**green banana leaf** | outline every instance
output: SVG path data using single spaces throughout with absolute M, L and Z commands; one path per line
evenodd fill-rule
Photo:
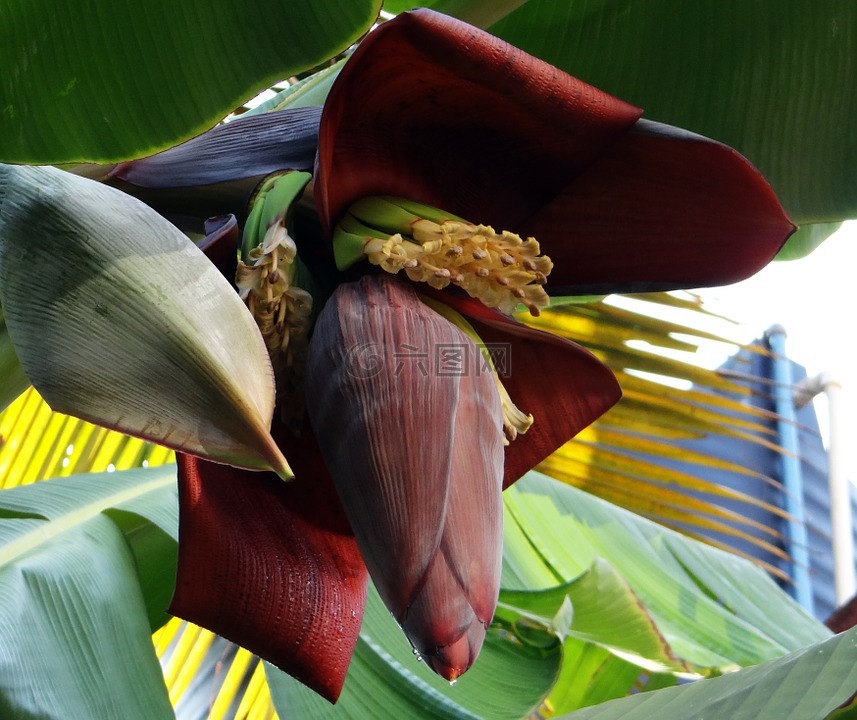
M 0 411 L 3 410 L 29 386 L 29 380 L 24 372 L 10 339 L 3 312 L 0 306 Z
M 793 235 L 788 240 L 775 259 L 786 261 L 799 259 L 810 254 L 825 240 L 841 227 L 842 222 L 820 223 L 804 225 Z
M 734 666 L 756 664 L 828 637 L 830 632 L 800 608 L 757 567 L 726 552 L 698 543 L 584 492 L 533 471 L 505 492 L 506 519 L 504 541 L 503 588 L 520 590 L 547 589 L 585 572 L 599 557 L 607 562 L 624 578 L 678 658 L 701 669 L 708 668 L 723 671 Z
M 543 590 L 503 590 L 494 620 L 511 632 L 523 623 L 536 624 L 552 631 L 562 639 L 569 637 L 601 647 L 627 659 L 633 659 L 638 668 L 653 671 L 671 671 L 690 674 L 690 670 L 672 654 L 667 642 L 631 587 L 607 561 L 597 557 L 590 568 L 580 576 L 565 584 Z
M 303 79 L 295 84 L 281 90 L 272 97 L 258 104 L 242 113 L 241 117 L 251 116 L 284 109 L 288 107 L 293 109 L 323 105 L 326 98 L 332 86 L 345 62 L 344 58 Z
M 665 686 L 673 686 L 676 682 L 675 675 L 641 672 L 639 665 L 627 661 L 605 649 L 591 643 L 585 643 L 569 636 L 564 642 L 565 660 L 560 678 L 544 705 L 551 718 L 557 714 L 600 703 L 624 696 L 630 691 L 638 691 L 643 684 L 647 692 L 661 687 L 662 678 Z
M 781 658 L 725 676 L 651 693 L 640 694 L 562 716 L 568 720 L 649 720 L 653 718 L 669 718 L 673 720 L 699 720 L 703 718 L 727 718 L 731 720 L 824 720 L 829 717 L 845 718 L 845 713 L 836 714 L 836 708 L 851 698 L 857 685 L 857 627 L 845 633 L 814 644 Z
M 857 5 L 850 0 L 816 0 L 812 2 L 773 0 L 700 0 L 691 3 L 680 0 L 580 0 L 569 4 L 550 0 L 531 0 L 491 28 L 491 32 L 580 78 L 644 109 L 648 119 L 676 125 L 724 142 L 747 156 L 768 178 L 794 220 L 800 224 L 837 221 L 857 216 L 857 142 L 849 128 L 857 111 L 857 61 Z
M 175 468 L 151 469 L 64 478 L 0 492 L 0 648 L 0 715 L 4 718 L 86 718 L 112 720 L 119 717 L 152 720 L 174 716 L 150 637 L 152 621 L 162 617 L 174 580 L 177 532 Z
M 313 0 L 223 0 L 183 2 L 135 2 L 131 0 L 94 0 L 84 6 L 74 0 L 47 3 L 11 0 L 0 5 L 0 67 L 5 68 L 0 86 L 0 160 L 8 162 L 52 163 L 82 161 L 110 162 L 151 154 L 207 130 L 247 99 L 276 82 L 319 65 L 348 47 L 367 31 L 376 18 L 381 0 L 327 0 L 322 6 Z
M 560 677 L 544 705 L 553 713 L 563 713 L 639 691 L 674 685 L 684 678 L 718 674 L 765 661 L 829 637 L 829 631 L 805 613 L 758 568 L 730 554 L 689 539 L 595 497 L 532 472 L 505 493 L 505 515 L 503 591 L 497 617 L 505 625 L 517 613 L 540 626 L 563 632 L 563 663 Z M 563 629 L 563 602 L 567 597 L 573 611 L 570 624 Z M 562 585 L 566 578 L 577 576 L 578 580 Z

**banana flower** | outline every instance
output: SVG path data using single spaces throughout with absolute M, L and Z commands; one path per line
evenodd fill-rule
M 614 377 L 586 349 L 513 320 L 507 312 L 519 299 L 536 314 L 548 296 L 657 290 L 723 284 L 749 276 L 770 261 L 794 228 L 767 183 L 743 157 L 718 142 L 640 118 L 642 112 L 475 28 L 425 9 L 387 21 L 365 39 L 345 65 L 322 111 L 313 189 L 322 232 L 309 240 L 296 235 L 297 251 L 314 268 L 341 269 L 340 284 L 319 315 L 310 342 L 304 386 L 308 417 L 298 434 L 276 418 L 274 434 L 296 473 L 292 483 L 188 456 L 179 458 L 181 504 L 179 576 L 172 612 L 206 626 L 268 659 L 333 702 L 338 697 L 357 638 L 369 574 L 417 651 L 437 673 L 454 680 L 475 661 L 497 600 L 501 556 L 502 490 L 607 410 L 620 396 Z M 406 222 L 405 233 L 372 224 L 377 199 L 400 198 L 413 216 L 425 205 L 428 217 Z M 434 354 L 443 346 L 466 354 L 483 370 L 444 375 Z M 485 345 L 507 348 L 509 371 L 483 363 Z M 117 173 L 131 180 L 134 163 Z

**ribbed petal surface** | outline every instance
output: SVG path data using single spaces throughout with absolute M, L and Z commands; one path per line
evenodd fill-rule
M 361 624 L 368 576 L 355 541 L 351 535 L 327 472 L 313 472 L 312 458 L 318 455 L 311 438 L 301 440 L 309 463 L 295 462 L 296 480 L 286 484 L 271 473 L 254 473 L 179 455 L 180 540 L 177 587 L 170 612 L 210 629 L 270 661 L 334 703 L 342 687 Z
M 535 421 L 525 435 L 520 435 L 506 447 L 504 487 L 507 487 L 590 424 L 616 403 L 622 394 L 613 373 L 585 348 L 563 338 L 531 328 L 486 307 L 475 299 L 432 290 L 431 296 L 445 302 L 467 318 L 485 343 L 493 346 L 503 361 L 497 368 L 513 402 L 524 412 L 533 414 Z
M 141 187 L 158 188 L 175 188 L 208 185 L 268 174 L 283 169 L 307 170 L 312 168 L 314 162 L 320 113 L 320 108 L 310 107 L 268 113 L 234 120 L 213 129 L 180 145 L 147 158 L 121 163 L 109 175 Z
M 636 292 L 726 284 L 748 277 L 768 263 L 795 229 L 766 180 L 736 151 L 712 140 L 665 125 L 641 121 L 518 230 L 537 237 L 555 265 L 546 289 L 553 294 Z
M 355 283 L 340 286 L 319 317 L 311 344 L 306 381 L 311 421 L 370 572 L 382 598 L 404 628 L 411 641 L 437 671 L 451 679 L 463 673 L 476 657 L 497 599 L 502 541 L 501 481 L 503 472 L 502 419 L 499 397 L 491 374 L 444 373 L 437 360 L 440 348 L 456 348 L 475 354 L 477 348 L 467 336 L 419 301 L 413 289 L 390 276 L 368 276 Z
M 402 14 L 376 30 L 362 42 L 341 73 L 326 102 L 320 127 L 316 187 L 316 199 L 323 222 L 334 223 L 352 202 L 364 196 L 392 194 L 433 205 L 473 220 L 513 230 L 635 123 L 641 111 L 472 26 L 425 9 Z
M 452 450 L 452 472 L 445 525 L 441 545 L 426 575 L 426 582 L 401 621 L 408 637 L 430 666 L 449 680 L 453 680 L 466 671 L 477 657 L 496 606 L 503 554 L 484 550 L 502 548 L 502 483 L 503 449 L 501 437 L 495 430 L 499 410 L 497 390 L 487 374 L 461 376 L 461 399 L 456 416 L 455 438 Z
M 0 294 L 10 339 L 30 380 L 53 409 L 181 451 L 243 467 L 273 469 L 286 476 L 288 467 L 269 431 L 274 408 L 274 378 L 268 353 L 255 322 L 233 289 L 185 235 L 149 207 L 120 191 L 51 167 L 0 165 Z
M 210 216 L 233 212 L 243 224 L 252 197 L 258 185 L 270 174 L 285 170 L 310 170 L 314 165 L 321 108 L 311 107 L 269 113 L 238 119 L 215 128 L 183 144 L 152 156 L 119 164 L 110 173 L 106 182 L 143 201 L 183 229 L 198 232 L 201 221 Z

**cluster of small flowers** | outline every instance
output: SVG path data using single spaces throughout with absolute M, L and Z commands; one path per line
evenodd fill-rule
M 520 410 L 513 402 L 501 380 L 495 375 L 495 379 L 500 397 L 503 417 L 504 445 L 508 445 L 517 438 L 518 434 L 525 434 L 533 424 L 534 419 L 532 414 L 527 414 Z
M 274 223 L 267 231 L 262 243 L 250 252 L 251 266 L 239 261 L 236 282 L 240 296 L 245 301 L 259 328 L 269 352 L 275 371 L 293 367 L 301 362 L 300 358 L 305 356 L 312 306 L 312 296 L 306 291 L 294 285 L 292 264 L 296 258 L 297 248 L 282 223 Z
M 413 239 L 396 234 L 386 239 L 371 238 L 365 243 L 364 252 L 371 262 L 392 273 L 404 270 L 411 280 L 425 282 L 439 290 L 450 284 L 457 285 L 489 307 L 494 307 L 509 315 L 520 304 L 526 306 L 532 315 L 537 316 L 540 308 L 549 306 L 549 298 L 542 286 L 554 265 L 549 257 L 539 255 L 539 244 L 533 237 L 523 240 L 516 234 L 505 231 L 499 234 L 488 226 L 450 220 L 439 224 L 423 218 L 412 225 Z

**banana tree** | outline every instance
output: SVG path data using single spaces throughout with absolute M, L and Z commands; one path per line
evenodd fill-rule
M 619 397 L 615 381 L 595 358 L 571 343 L 527 328 L 504 316 L 520 302 L 537 316 L 549 295 L 665 288 L 731 281 L 756 270 L 773 256 L 794 228 L 764 180 L 743 158 L 719 143 L 639 119 L 639 111 L 475 29 L 425 11 L 395 18 L 371 34 L 344 65 L 322 111 L 273 116 L 263 123 L 240 120 L 158 158 L 79 172 L 103 177 L 189 224 L 194 216 L 231 212 L 238 216 L 204 225 L 204 248 L 220 268 L 234 266 L 239 225 L 244 227 L 236 281 L 242 300 L 177 230 L 128 195 L 59 171 L 7 167 L 3 172 L 2 300 L 9 332 L 26 372 L 53 406 L 179 450 L 181 513 L 178 586 L 172 610 L 235 638 L 332 700 L 338 697 L 357 638 L 365 597 L 366 563 L 384 601 L 428 666 L 453 681 L 475 661 L 495 606 L 500 578 L 500 491 L 590 423 Z M 309 210 L 298 202 L 306 177 L 269 178 L 248 200 L 245 190 L 261 175 L 298 168 L 267 151 L 261 166 L 248 161 L 272 143 L 264 134 L 299 123 L 298 136 L 319 142 Z M 445 366 L 420 364 L 440 346 L 474 361 L 474 373 L 441 373 Z M 506 375 L 489 349 L 508 346 L 517 370 Z M 34 301 L 28 271 L 36 266 L 44 285 Z M 520 228 L 527 239 L 488 226 Z

